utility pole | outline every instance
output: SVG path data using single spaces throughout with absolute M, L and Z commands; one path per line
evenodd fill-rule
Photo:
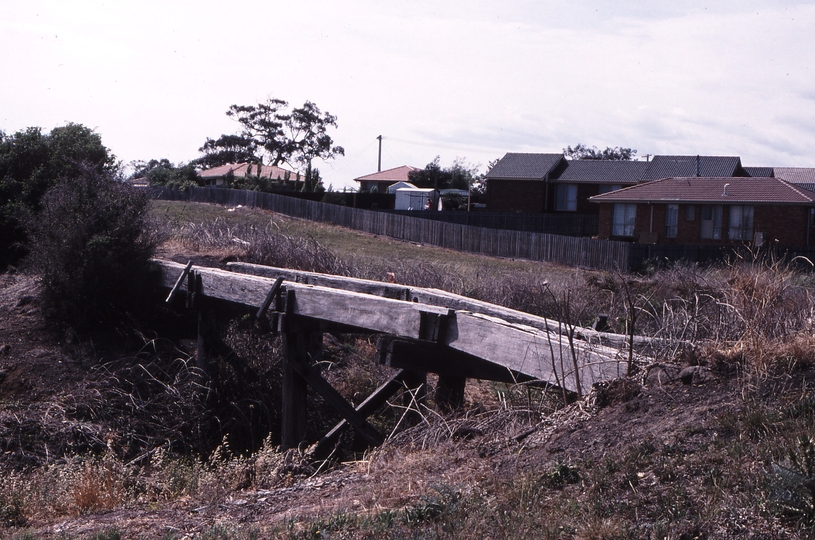
M 378 163 L 378 172 L 381 172 L 381 161 L 382 141 L 382 135 L 379 135 L 377 138 L 379 142 Z

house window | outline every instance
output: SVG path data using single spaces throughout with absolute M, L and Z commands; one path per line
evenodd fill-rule
M 701 210 L 700 229 L 700 237 L 703 239 L 721 239 L 722 217 L 722 205 L 703 205 Z
M 729 228 L 728 235 L 729 239 L 734 240 L 751 241 L 753 229 L 753 206 L 734 205 L 729 207 Z
M 577 211 L 577 184 L 556 184 L 556 211 Z
M 686 207 L 685 218 L 686 221 L 694 221 L 695 219 L 695 205 L 687 205 Z
M 636 214 L 636 204 L 614 204 L 613 211 L 612 236 L 621 236 L 634 237 Z
M 666 205 L 665 224 L 665 238 L 677 238 L 678 220 L 678 205 L 674 204 Z
M 616 185 L 601 184 L 599 187 L 599 193 L 602 194 L 622 189 L 622 185 Z

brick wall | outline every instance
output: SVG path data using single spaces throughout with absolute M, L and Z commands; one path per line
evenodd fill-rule
M 687 220 L 687 205 L 679 205 L 677 238 L 665 238 L 665 224 L 666 204 L 638 204 L 635 229 L 638 240 L 643 243 L 648 237 L 651 230 L 657 233 L 656 241 L 660 244 L 697 245 L 716 245 L 739 244 L 743 242 L 728 240 L 729 206 L 724 204 L 722 215 L 722 239 L 704 239 L 700 238 L 701 214 L 701 205 L 694 205 L 693 219 Z M 770 206 L 754 205 L 754 232 L 764 232 L 765 243 L 775 243 L 782 246 L 793 247 L 806 247 L 815 244 L 815 229 L 809 227 L 809 208 L 801 206 Z M 599 217 L 599 238 L 607 239 L 612 238 L 613 204 L 600 204 Z
M 545 193 L 546 182 L 542 181 L 518 180 L 488 180 L 487 185 L 487 210 L 498 212 L 522 212 L 539 213 L 544 211 Z

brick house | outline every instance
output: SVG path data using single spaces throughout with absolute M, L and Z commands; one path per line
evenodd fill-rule
M 637 184 L 651 164 L 649 162 L 633 161 L 587 160 L 568 160 L 566 167 L 558 171 L 556 177 L 550 180 L 547 212 L 574 212 L 580 214 L 595 214 L 599 211 L 597 206 L 589 202 L 590 197 Z
M 421 170 L 411 166 L 402 166 L 370 174 L 354 179 L 355 182 L 359 182 L 359 192 L 366 192 L 387 193 L 390 186 L 399 182 L 409 182 L 409 172 Z
M 690 176 L 725 177 L 749 177 L 738 156 L 655 156 L 651 161 L 567 160 L 560 154 L 533 154 L 507 153 L 487 174 L 487 210 L 503 212 L 597 214 L 600 208 L 588 202 L 591 197 L 647 181 L 669 177 Z
M 565 168 L 566 160 L 562 154 L 521 153 L 507 153 L 486 175 L 487 182 L 486 197 L 487 211 L 539 213 L 544 212 L 549 205 L 549 178 L 560 168 Z
M 229 175 L 242 178 L 248 176 L 256 176 L 273 180 L 278 180 L 288 182 L 299 182 L 302 178 L 298 172 L 288 170 L 277 166 L 248 163 L 237 163 L 235 164 L 227 164 L 198 172 L 198 176 L 202 179 L 204 185 L 218 186 L 223 185 Z
M 756 177 L 694 177 L 666 178 L 591 197 L 590 201 L 599 205 L 599 239 L 625 239 L 643 243 L 659 244 L 712 245 L 746 244 L 759 245 L 770 242 L 787 247 L 809 247 L 815 240 L 813 221 L 815 214 L 815 192 L 803 188 L 778 178 Z

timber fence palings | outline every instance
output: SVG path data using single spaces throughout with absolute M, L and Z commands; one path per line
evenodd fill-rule
M 164 188 L 152 188 L 153 198 L 167 200 L 181 200 L 235 206 L 257 207 L 293 217 L 331 224 L 365 232 L 417 243 L 438 246 L 454 250 L 501 257 L 525 259 L 608 270 L 629 269 L 633 261 L 631 243 L 517 230 L 508 230 L 479 227 L 401 214 L 354 208 L 258 191 L 238 190 L 213 187 L 203 187 L 182 191 Z

